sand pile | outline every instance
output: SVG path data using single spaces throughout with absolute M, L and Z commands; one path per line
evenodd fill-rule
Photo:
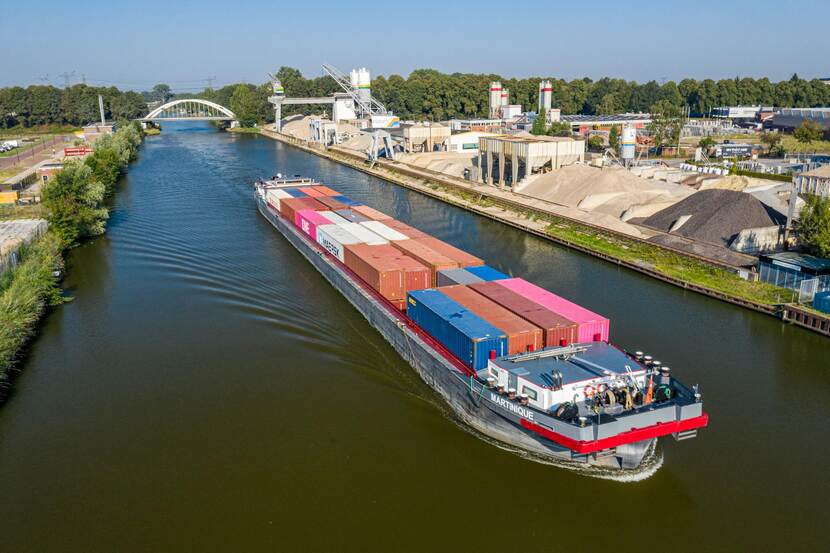
M 730 190 L 713 189 L 700 191 L 685 199 L 643 220 L 642 224 L 655 229 L 714 244 L 726 246 L 744 229 L 770 227 L 783 223 L 784 216 L 767 207 L 752 195 Z
M 339 146 L 364 153 L 371 148 L 372 142 L 373 140 L 371 135 L 361 133 L 346 140 L 339 145 Z
M 282 133 L 287 134 L 296 138 L 304 140 L 309 140 L 311 135 L 310 136 L 309 122 L 310 116 L 306 117 L 300 116 L 292 116 L 283 120 L 282 129 Z
M 631 218 L 648 216 L 690 195 L 692 191 L 678 184 L 641 178 L 620 167 L 596 168 L 579 164 L 564 167 L 556 171 L 539 176 L 518 189 L 519 193 L 561 205 L 578 208 L 587 211 L 601 213 L 626 220 Z
M 430 152 L 426 153 L 420 153 L 402 154 L 398 157 L 398 161 L 419 167 L 457 177 L 464 177 L 465 171 L 473 168 L 477 154 L 450 152 Z

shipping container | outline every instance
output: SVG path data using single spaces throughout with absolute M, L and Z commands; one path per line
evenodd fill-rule
M 361 243 L 360 239 L 351 234 L 340 225 L 333 224 L 329 225 L 320 225 L 316 227 L 317 243 L 342 262 L 345 262 L 345 246 L 353 244 Z
M 327 207 L 330 211 L 336 211 L 348 208 L 347 205 L 329 196 L 324 196 L 316 198 L 316 199 Z
M 389 243 L 389 242 L 358 223 L 347 222 L 339 225 L 353 235 L 360 239 L 362 243 L 365 243 L 371 245 L 384 245 Z
M 486 368 L 490 356 L 500 357 L 507 354 L 507 337 L 503 332 L 465 308 L 435 288 L 409 292 L 407 298 L 407 314 L 411 319 L 463 362 L 467 366 L 477 371 Z
M 467 270 L 474 275 L 480 278 L 484 281 L 490 281 L 506 279 L 511 277 L 495 269 L 486 265 L 481 266 L 473 267 L 468 267 Z
M 411 239 L 429 236 L 428 234 L 402 222 L 394 219 L 391 219 L 383 221 L 387 226 L 402 233 Z
M 465 285 L 484 282 L 481 278 L 477 277 L 466 269 L 457 268 L 459 269 L 450 269 L 438 271 L 436 278 L 436 283 L 438 287 L 441 287 L 457 285 Z
M 495 327 L 501 330 L 508 338 L 508 354 L 516 354 L 539 350 L 544 347 L 542 330 L 538 327 L 467 287 L 462 285 L 444 287 L 440 289 L 443 293 Z
M 353 206 L 352 209 L 357 212 L 363 215 L 371 220 L 381 221 L 385 221 L 393 218 L 379 211 L 368 206 L 362 205 L 357 206 Z
M 320 215 L 328 219 L 331 223 L 338 224 L 346 223 L 350 221 L 348 221 L 336 213 L 332 211 L 319 211 Z
M 316 189 L 318 188 L 314 186 L 309 186 L 302 189 L 307 196 L 311 197 L 318 198 L 316 197 L 326 196 L 326 194 L 324 194 L 320 191 Z
M 500 285 L 496 282 L 481 282 L 483 283 L 469 285 L 470 289 L 505 308 L 543 330 L 544 347 L 554 347 L 578 342 L 579 336 L 579 326 L 575 323 L 528 299 Z
M 424 265 L 430 268 L 431 272 L 431 286 L 435 286 L 437 282 L 437 272 L 441 270 L 458 268 L 458 264 L 451 259 L 435 251 L 421 243 L 413 239 L 390 242 L 392 245 Z
M 296 212 L 305 209 L 317 211 L 325 211 L 327 208 L 315 199 L 306 196 L 301 198 L 291 198 L 280 201 L 280 212 L 282 216 L 293 223 L 295 222 L 296 216 Z
M 434 250 L 455 261 L 460 268 L 479 266 L 484 265 L 484 261 L 456 247 L 431 236 L 417 238 L 417 240 Z
M 340 195 L 340 193 L 326 186 L 320 185 L 315 185 L 314 187 L 316 191 L 320 192 L 326 196 L 335 196 Z
M 361 224 L 373 232 L 390 241 L 408 239 L 408 237 L 402 233 L 389 227 L 382 222 L 370 220 L 370 221 L 361 222 Z
M 308 197 L 308 196 L 304 191 L 304 187 L 302 188 L 288 188 L 282 189 L 286 192 L 291 196 L 295 198 Z
M 295 224 L 301 231 L 309 236 L 316 242 L 316 228 L 321 225 L 325 225 L 332 224 L 330 220 L 322 215 L 322 212 L 311 210 L 301 210 L 296 212 L 295 217 Z
M 429 286 L 429 269 L 403 254 L 394 247 L 387 245 L 352 244 L 345 246 L 345 264 L 384 297 L 390 300 L 396 300 L 405 299 L 407 291 L 423 289 Z
M 348 206 L 358 206 L 363 205 L 362 202 L 356 201 L 342 195 L 332 196 L 332 198 L 339 201 Z
M 292 196 L 283 190 L 279 189 L 269 189 L 266 194 L 267 203 L 274 209 L 278 211 L 280 210 L 280 200 L 294 198 Z
M 493 281 L 527 298 L 574 322 L 579 326 L 578 342 L 609 341 L 609 320 L 603 317 L 546 290 L 520 278 Z
M 369 221 L 369 219 L 361 214 L 350 209 L 342 209 L 336 211 L 337 214 L 344 218 L 347 222 L 360 223 Z

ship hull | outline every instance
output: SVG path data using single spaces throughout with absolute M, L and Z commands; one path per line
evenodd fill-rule
M 594 465 L 614 469 L 635 469 L 647 454 L 654 454 L 656 438 L 645 439 L 633 444 L 627 444 L 606 455 L 578 453 L 542 436 L 528 426 L 528 412 L 515 411 L 496 394 L 457 368 L 408 325 L 403 314 L 392 309 L 370 293 L 334 258 L 319 248 L 295 227 L 282 218 L 257 195 L 256 200 L 259 211 L 335 289 L 339 291 L 354 307 L 414 369 L 425 383 L 439 394 L 460 421 L 508 449 L 518 450 L 532 458 L 545 462 L 573 463 L 580 466 Z

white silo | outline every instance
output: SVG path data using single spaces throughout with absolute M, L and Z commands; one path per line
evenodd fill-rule
M 635 157 L 636 151 L 636 128 L 632 125 L 625 125 L 622 129 L 620 141 L 620 157 L 625 165 L 628 166 Z
M 274 78 L 272 82 L 273 92 L 274 96 L 283 97 L 285 93 L 284 88 L 279 79 Z
M 552 105 L 552 82 L 544 80 L 539 83 L 539 114 L 550 112 Z
M 364 101 L 368 102 L 371 97 L 371 84 L 370 73 L 368 69 L 364 67 L 358 70 L 358 87 L 359 95 Z
M 501 105 L 501 97 L 502 87 L 500 82 L 495 81 L 490 83 L 489 106 L 490 117 L 494 118 L 498 117 L 499 109 Z
M 501 95 L 500 106 L 505 106 L 509 105 L 509 89 L 505 88 L 501 91 Z
M 353 88 L 357 89 L 358 87 L 359 78 L 359 74 L 357 69 L 352 69 L 350 73 L 350 83 Z

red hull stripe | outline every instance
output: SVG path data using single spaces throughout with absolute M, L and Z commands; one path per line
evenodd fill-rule
M 537 434 L 580 454 L 587 454 L 626 444 L 707 426 L 708 422 L 708 414 L 704 413 L 700 416 L 683 420 L 657 424 L 639 429 L 633 428 L 628 431 L 604 439 L 589 441 L 577 441 L 521 418 L 521 425 Z

